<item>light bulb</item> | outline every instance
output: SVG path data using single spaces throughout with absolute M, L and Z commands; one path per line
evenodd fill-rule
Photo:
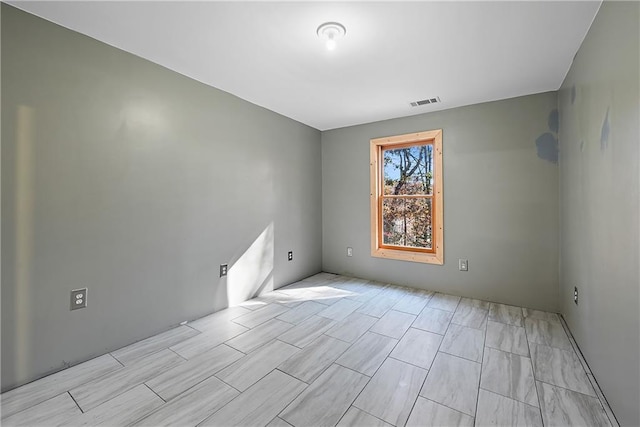
M 346 33 L 346 30 L 343 25 L 335 22 L 326 22 L 318 27 L 317 32 L 316 30 L 318 36 L 325 41 L 326 48 L 330 51 L 335 50 L 337 43 L 337 39 L 343 38 Z

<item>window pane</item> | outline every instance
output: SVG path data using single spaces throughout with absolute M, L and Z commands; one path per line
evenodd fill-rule
M 407 225 L 406 246 L 432 249 L 432 218 L 431 199 L 426 199 L 421 198 L 417 199 L 406 199 L 405 210 Z
M 431 199 L 425 198 L 384 198 L 383 203 L 382 221 L 383 223 L 383 244 L 388 245 L 403 246 L 430 249 L 432 248 L 432 218 Z
M 434 167 L 433 156 L 433 144 L 427 144 L 397 149 L 389 149 L 383 151 L 383 169 L 384 195 L 432 194 Z
M 405 199 L 400 198 L 383 199 L 383 211 L 382 215 L 383 229 L 383 245 L 395 245 L 404 246 L 405 244 L 405 206 Z

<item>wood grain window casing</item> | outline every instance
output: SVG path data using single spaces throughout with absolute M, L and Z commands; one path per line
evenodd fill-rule
M 370 182 L 371 240 L 371 255 L 375 257 L 442 265 L 444 261 L 443 191 L 442 150 L 442 129 L 427 131 L 374 139 L 370 140 Z M 383 154 L 384 150 L 405 148 L 425 145 L 426 144 L 433 145 L 433 186 L 431 196 L 423 195 L 414 196 L 410 195 L 394 196 L 388 195 L 384 196 L 384 169 Z M 404 199 L 419 198 L 431 200 L 432 242 L 432 248 L 421 248 L 408 246 L 388 245 L 383 244 L 383 198 L 399 197 Z

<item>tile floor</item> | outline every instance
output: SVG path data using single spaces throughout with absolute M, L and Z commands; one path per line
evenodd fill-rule
M 587 366 L 579 354 L 561 318 L 555 314 L 322 273 L 294 284 L 157 335 L 2 394 L 2 426 L 23 425 L 197 426 L 406 426 L 492 425 L 515 426 L 617 425 Z

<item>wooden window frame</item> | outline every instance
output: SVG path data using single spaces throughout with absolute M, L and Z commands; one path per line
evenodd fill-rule
M 376 257 L 441 265 L 444 265 L 443 206 L 442 129 L 427 131 L 374 139 L 370 139 L 370 190 L 371 232 L 371 256 Z M 434 246 L 430 249 L 406 247 L 390 247 L 382 244 L 382 202 L 383 183 L 382 154 L 383 150 L 391 148 L 399 148 L 432 143 L 434 155 L 434 184 L 432 200 L 432 229 Z

